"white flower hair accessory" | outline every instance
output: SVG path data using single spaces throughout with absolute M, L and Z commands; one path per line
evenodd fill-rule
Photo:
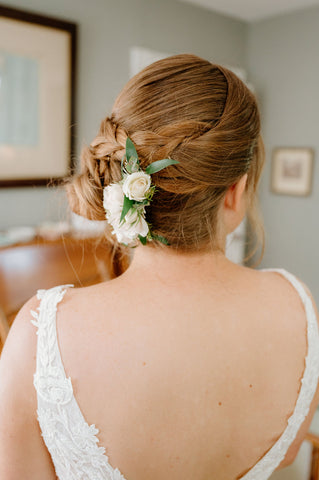
M 151 174 L 158 172 L 170 165 L 177 164 L 180 162 L 169 158 L 156 161 L 152 163 L 143 171 L 140 166 L 136 149 L 130 138 L 126 139 L 126 150 L 121 163 L 122 178 L 119 182 L 108 185 L 103 190 L 103 206 L 105 210 L 108 223 L 113 227 L 112 233 L 115 234 L 119 242 L 127 246 L 135 246 L 137 239 L 144 245 L 147 243 L 147 240 L 157 240 L 168 245 L 167 239 L 162 236 L 156 235 L 151 231 L 151 225 L 145 220 L 145 207 L 149 205 L 156 190 L 155 185 L 152 185 Z

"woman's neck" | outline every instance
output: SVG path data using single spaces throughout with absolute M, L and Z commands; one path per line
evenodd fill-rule
M 211 276 L 213 275 L 220 276 L 221 272 L 227 271 L 235 266 L 231 261 L 227 259 L 224 252 L 218 250 L 205 253 L 200 252 L 182 253 L 166 248 L 155 248 L 139 245 L 134 251 L 132 262 L 125 275 L 128 276 L 142 275 L 144 279 L 155 275 L 158 279 L 162 279 L 167 282 L 170 279 L 174 281 L 183 279 L 196 278 L 196 277 L 203 278 L 207 275 Z

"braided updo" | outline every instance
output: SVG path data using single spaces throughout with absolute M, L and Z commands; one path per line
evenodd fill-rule
M 206 251 L 210 248 L 218 249 L 218 211 L 227 189 L 247 173 L 248 215 L 259 237 L 263 235 L 262 223 L 259 219 L 255 195 L 264 160 L 258 108 L 254 95 L 236 75 L 227 69 L 190 54 L 183 54 L 166 58 L 152 64 L 133 77 L 125 86 L 115 101 L 111 115 L 102 120 L 98 134 L 91 144 L 83 149 L 81 157 L 81 174 L 66 180 L 66 188 L 71 209 L 76 213 L 92 220 L 106 220 L 103 205 L 103 187 L 121 179 L 121 160 L 125 151 L 126 137 L 130 137 L 135 145 L 142 170 L 154 161 L 169 157 L 178 160 L 178 164 L 170 166 L 152 176 L 152 181 L 157 187 L 152 203 L 146 210 L 146 219 L 152 226 L 153 233 L 166 237 L 170 246 L 166 247 L 154 241 L 152 245 L 184 251 Z M 125 259 L 124 247 L 119 246 L 107 228 L 107 237 L 113 244 L 115 257 Z M 126 260 L 116 273 L 121 273 L 128 264 Z

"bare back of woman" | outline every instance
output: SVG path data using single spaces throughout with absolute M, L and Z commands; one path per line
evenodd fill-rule
M 128 480 L 164 479 L 187 480 L 234 479 L 254 465 L 281 435 L 294 409 L 300 387 L 307 347 L 305 310 L 297 293 L 287 280 L 272 272 L 261 272 L 234 265 L 223 257 L 186 258 L 152 253 L 137 251 L 136 260 L 126 274 L 111 282 L 80 290 L 70 290 L 59 308 L 58 327 L 62 355 L 66 370 L 77 386 L 76 396 L 87 421 L 98 425 L 100 444 L 105 447 L 111 464 L 118 467 Z M 299 445 L 295 446 L 286 461 L 291 462 Z M 313 415 L 317 396 L 307 422 Z

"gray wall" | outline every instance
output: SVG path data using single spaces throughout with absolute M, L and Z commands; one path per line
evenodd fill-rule
M 245 23 L 197 7 L 172 0 L 57 0 L 53 1 L 35 0 L 6 0 L 6 5 L 60 18 L 78 23 L 79 27 L 78 59 L 77 124 L 77 135 L 76 148 L 78 157 L 83 142 L 90 142 L 96 134 L 100 121 L 110 110 L 116 96 L 129 77 L 129 50 L 132 45 L 146 47 L 173 54 L 185 52 L 192 53 L 217 62 L 241 66 L 245 65 L 247 27 Z M 18 225 L 36 225 L 43 221 L 63 219 L 66 211 L 66 202 L 64 193 L 61 189 L 38 187 L 36 188 L 20 188 L 0 189 L 0 229 Z
M 255 23 L 249 27 L 248 42 L 248 56 L 247 60 L 250 77 L 256 88 L 261 103 L 264 139 L 266 144 L 267 160 L 261 184 L 260 197 L 266 232 L 266 252 L 261 267 L 283 267 L 293 272 L 308 284 L 317 302 L 319 302 L 319 283 L 318 279 L 319 263 L 318 241 L 319 235 L 319 180 L 317 159 L 315 159 L 312 194 L 308 197 L 298 197 L 274 194 L 270 190 L 270 164 L 272 148 L 278 146 L 312 147 L 317 153 L 319 149 L 319 59 L 318 55 L 319 35 L 319 7 L 314 7 L 291 14 L 279 16 L 268 20 Z

